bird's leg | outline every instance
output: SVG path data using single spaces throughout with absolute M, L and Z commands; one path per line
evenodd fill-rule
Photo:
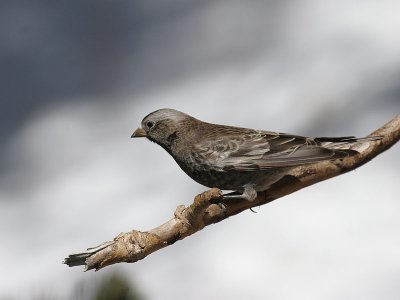
M 244 199 L 248 201 L 254 201 L 257 197 L 257 191 L 251 186 L 246 186 L 242 194 L 235 194 L 227 195 L 223 195 L 223 199 Z

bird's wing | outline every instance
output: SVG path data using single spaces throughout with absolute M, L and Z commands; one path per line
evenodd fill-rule
M 237 134 L 227 134 L 211 139 L 206 139 L 206 141 L 198 144 L 196 151 L 211 165 L 213 165 L 220 170 L 254 171 L 272 168 L 291 167 L 302 165 L 304 164 L 345 157 L 351 154 L 345 150 L 330 149 L 322 147 L 320 142 L 310 138 L 298 136 L 261 131 L 249 131 L 245 133 L 241 132 Z

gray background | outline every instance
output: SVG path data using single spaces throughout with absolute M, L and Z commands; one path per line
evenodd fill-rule
M 0 5 L 0 236 L 0 299 L 30 299 L 44 296 L 59 299 L 73 298 L 74 289 L 80 281 L 93 282 L 116 271 L 125 273 L 149 299 L 400 299 L 400 254 L 399 150 L 398 145 L 358 170 L 311 187 L 260 208 L 257 214 L 244 212 L 157 253 L 134 265 L 122 264 L 98 272 L 83 273 L 81 268 L 69 269 L 60 262 L 67 254 L 83 250 L 131 229 L 149 229 L 169 219 L 177 205 L 190 203 L 194 195 L 206 189 L 187 177 L 161 147 L 144 140 L 130 140 L 130 135 L 145 115 L 158 108 L 168 107 L 181 110 L 205 121 L 314 136 L 367 135 L 400 112 L 400 4 L 397 0 L 259 1 L 193 1 L 187 0 L 141 1 L 1 0 Z

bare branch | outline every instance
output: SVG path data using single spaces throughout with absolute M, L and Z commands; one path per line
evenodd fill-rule
M 202 229 L 206 226 L 223 220 L 250 208 L 262 205 L 292 193 L 298 190 L 316 183 L 353 170 L 366 163 L 395 144 L 400 138 L 400 115 L 398 115 L 385 125 L 373 132 L 369 136 L 382 136 L 381 140 L 362 143 L 353 147 L 361 154 L 334 161 L 327 161 L 298 167 L 294 169 L 288 175 L 265 191 L 259 193 L 255 201 L 224 199 L 224 205 L 217 204 L 222 198 L 222 192 L 215 188 L 207 191 L 195 197 L 194 202 L 187 208 L 182 205 L 177 208 L 173 218 L 165 223 L 149 231 L 143 232 L 136 230 L 120 234 L 112 241 L 106 242 L 83 253 L 69 255 L 63 262 L 69 266 L 85 265 L 87 270 L 94 269 L 98 270 L 109 265 L 121 262 L 135 262 L 158 250 L 174 243 Z

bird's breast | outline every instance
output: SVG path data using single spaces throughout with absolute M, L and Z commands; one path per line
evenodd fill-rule
M 221 189 L 228 190 L 241 190 L 244 184 L 250 180 L 249 176 L 253 177 L 256 174 L 241 174 L 235 171 L 234 172 L 221 170 L 221 169 L 217 167 L 210 161 L 200 156 L 196 153 L 193 154 L 189 153 L 186 155 L 181 155 L 173 156 L 180 167 L 187 175 L 197 182 L 205 186 L 210 187 L 217 187 Z

